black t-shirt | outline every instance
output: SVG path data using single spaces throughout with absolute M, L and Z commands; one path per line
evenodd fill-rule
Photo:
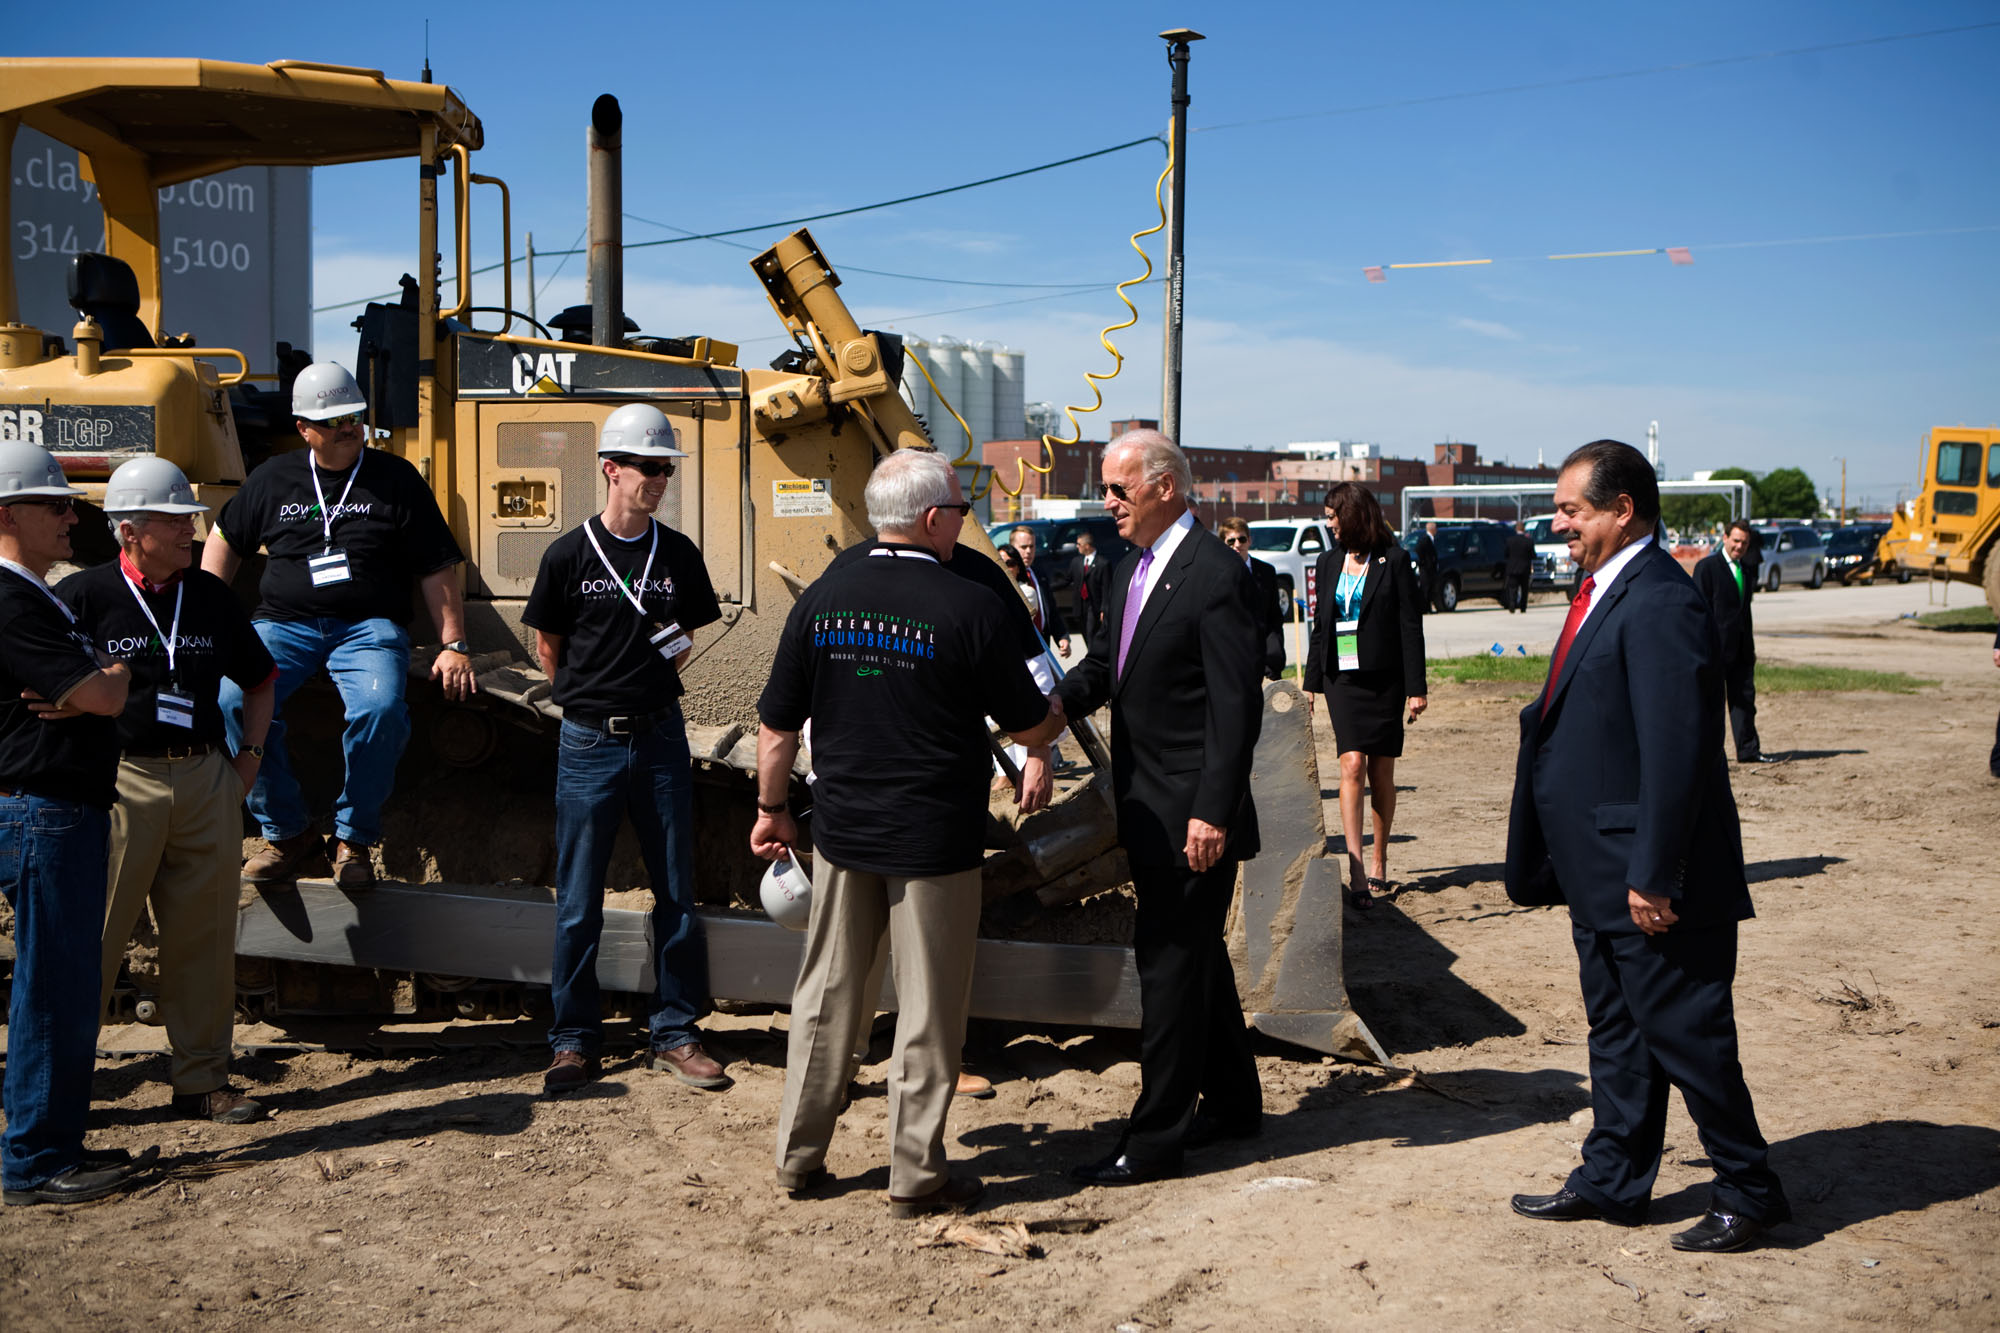
M 323 618 L 357 622 L 380 617 L 406 624 L 412 615 L 411 585 L 415 580 L 460 562 L 463 557 L 426 483 L 412 464 L 392 454 L 364 447 L 348 490 L 351 468 L 331 473 L 314 466 L 310 449 L 300 449 L 275 456 L 254 470 L 220 515 L 216 524 L 239 557 L 267 548 L 268 557 L 255 616 L 259 620 L 298 621 Z M 333 517 L 331 546 L 347 555 L 348 578 L 315 587 L 308 560 L 322 555 L 328 542 L 309 466 L 316 474 Z
M 225 676 L 247 692 L 266 682 L 275 668 L 272 659 L 228 584 L 197 568 L 188 569 L 174 585 L 144 594 L 158 628 L 141 610 L 120 561 L 111 561 L 72 575 L 58 586 L 58 594 L 74 611 L 95 647 L 128 665 L 133 679 L 124 711 L 116 722 L 122 747 L 142 751 L 224 741 L 224 726 L 218 699 L 220 682 Z M 162 634 L 173 634 L 177 595 L 180 606 L 171 692 L 193 700 L 192 727 L 159 721 L 158 693 L 170 681 Z
M 655 521 L 651 526 L 658 539 L 650 574 L 645 573 L 652 537 L 649 532 L 629 541 L 615 537 L 596 516 L 558 538 L 544 553 L 522 620 L 531 627 L 567 639 L 554 684 L 553 700 L 568 713 L 586 721 L 652 711 L 684 693 L 676 668 L 650 641 L 659 628 L 677 623 L 689 632 L 720 619 L 720 607 L 697 546 L 683 534 Z M 644 619 L 619 587 L 621 583 L 638 594 L 648 613 Z M 616 576 L 615 582 L 585 532 L 593 532 Z
M 953 557 L 944 567 L 952 573 L 995 594 L 1001 602 L 1023 659 L 1040 656 L 1045 649 L 1022 597 L 1007 571 L 1000 564 L 971 547 L 960 543 L 955 546 Z M 836 554 L 825 572 L 829 574 L 867 555 L 876 544 L 867 539 Z
M 88 636 L 64 614 L 44 588 L 9 569 L 0 568 L 0 623 L 6 627 L 0 638 L 0 788 L 21 789 L 42 798 L 73 801 L 108 810 L 115 801 L 119 744 L 114 718 L 86 715 L 44 723 L 30 709 L 21 692 L 26 688 L 51 701 L 58 700 L 99 670 Z
M 764 725 L 788 732 L 813 722 L 814 840 L 818 851 L 842 868 L 899 876 L 956 874 L 980 866 L 992 760 L 984 718 L 990 714 L 1006 731 L 1028 731 L 1045 717 L 1049 707 L 1028 672 L 1005 605 L 997 596 L 954 577 L 919 547 L 873 543 L 870 554 L 833 568 L 806 589 L 788 617 L 758 710 Z

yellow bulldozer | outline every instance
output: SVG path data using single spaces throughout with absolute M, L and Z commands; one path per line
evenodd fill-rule
M 590 109 L 590 309 L 554 333 L 514 307 L 508 186 L 473 169 L 482 124 L 449 86 L 320 62 L 0 60 L 0 152 L 25 125 L 74 150 L 104 212 L 104 250 L 72 259 L 73 329 L 22 325 L 9 252 L 0 252 L 0 433 L 41 442 L 94 497 L 124 459 L 153 452 L 181 465 L 206 503 L 220 507 L 260 458 L 292 447 L 288 367 L 264 349 L 217 348 L 161 328 L 160 190 L 244 165 L 315 166 L 414 157 L 418 250 L 400 302 L 368 305 L 351 362 L 368 400 L 371 441 L 419 468 L 468 558 L 461 569 L 480 695 L 455 706 L 418 683 L 429 663 L 420 649 L 410 692 L 416 728 L 384 829 L 389 882 L 354 897 L 314 879 L 248 892 L 238 921 L 239 993 L 248 1018 L 347 1013 L 505 1019 L 535 1013 L 549 976 L 555 708 L 519 620 L 543 550 L 603 504 L 595 433 L 614 408 L 643 400 L 666 412 L 688 455 L 660 511 L 701 548 L 725 616 L 697 637 L 684 699 L 697 766 L 697 876 L 718 1002 L 782 1005 L 789 1001 L 800 941 L 754 909 L 760 865 L 750 857 L 757 695 L 789 606 L 838 550 L 869 537 L 862 488 L 877 456 L 931 441 L 900 392 L 901 340 L 859 327 L 836 290 L 840 280 L 807 231 L 795 231 L 750 262 L 792 344 L 768 369 L 737 365 L 737 347 L 710 336 L 646 336 L 622 310 L 621 117 L 614 97 Z M 1099 738 L 1086 721 L 1063 744 L 1071 763 L 1052 808 L 1025 819 L 996 804 L 972 1013 L 1038 1024 L 1137 1026 L 1137 990 Z M 1313 1050 L 1379 1060 L 1384 1054 L 1349 1007 L 1342 977 L 1339 872 L 1328 857 L 1308 710 L 1291 683 L 1269 685 L 1253 783 L 1267 851 L 1246 868 L 1231 935 L 1247 1014 L 1262 1031 Z M 614 893 L 599 968 L 607 993 L 649 991 L 643 913 Z M 286 708 L 295 755 L 337 754 L 338 703 L 306 688 Z M 474 296 L 472 202 L 481 187 L 498 197 L 501 263 L 482 304 Z M 613 887 L 645 882 L 629 852 L 613 863 Z M 0 210 L 13 220 L 7 173 L 0 173 Z M 984 533 L 968 524 L 965 541 L 991 556 Z M 969 454 L 958 461 L 969 488 L 979 469 Z
M 1902 573 L 1981 586 L 1989 606 L 2000 616 L 2000 428 L 1973 429 L 1962 426 L 1932 428 L 1924 444 L 1920 494 L 1900 506 L 1878 546 L 1878 568 L 1883 575 Z

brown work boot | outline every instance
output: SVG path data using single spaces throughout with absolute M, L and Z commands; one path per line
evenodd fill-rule
M 649 1055 L 649 1069 L 669 1073 L 688 1085 L 705 1090 L 715 1090 L 729 1087 L 733 1081 L 725 1073 L 722 1065 L 707 1054 L 700 1042 L 695 1041 L 669 1049 L 654 1046 Z
M 315 832 L 307 831 L 290 837 L 267 842 L 265 849 L 251 857 L 244 865 L 241 874 L 245 881 L 253 883 L 270 883 L 294 880 L 313 858 L 324 854 L 325 840 Z
M 234 1125 L 252 1123 L 266 1118 L 267 1110 L 261 1103 L 225 1084 L 222 1088 L 203 1094 L 175 1094 L 172 1100 L 174 1111 L 185 1119 L 204 1119 L 214 1123 Z
M 361 889 L 373 886 L 376 880 L 371 847 L 336 838 L 334 845 L 333 875 L 336 886 L 345 889 Z
M 890 1210 L 892 1218 L 906 1220 L 929 1214 L 943 1212 L 962 1212 L 980 1200 L 984 1193 L 984 1183 L 977 1178 L 969 1176 L 949 1176 L 944 1184 L 926 1194 L 908 1198 L 890 1195 Z
M 552 1064 L 544 1073 L 544 1093 L 552 1095 L 576 1090 L 598 1077 L 601 1071 L 600 1061 L 579 1051 L 563 1050 L 554 1053 Z

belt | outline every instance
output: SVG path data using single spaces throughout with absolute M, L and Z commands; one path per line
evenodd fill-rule
M 626 715 L 592 716 L 565 712 L 565 719 L 610 735 L 628 735 L 648 730 L 659 723 L 680 717 L 679 709 L 675 707 L 643 713 Z
M 202 756 L 211 752 L 216 747 L 208 742 L 195 742 L 185 746 L 172 746 L 149 748 L 129 748 L 124 751 L 125 757 L 134 758 L 172 760 L 183 760 Z

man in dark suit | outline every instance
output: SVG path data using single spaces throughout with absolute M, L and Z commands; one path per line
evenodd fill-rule
M 1427 611 L 1439 611 L 1438 599 L 1441 582 L 1439 577 L 1438 558 L 1435 540 L 1435 523 L 1427 523 L 1418 531 L 1413 544 L 1419 578 Z
M 1282 678 L 1285 661 L 1283 634 L 1285 620 L 1280 599 L 1279 577 L 1276 568 L 1251 554 L 1252 540 L 1247 520 L 1233 516 L 1218 524 L 1217 534 L 1228 548 L 1246 563 L 1255 581 L 1257 596 L 1255 607 L 1264 676 L 1268 681 Z
M 1553 1195 L 1514 1195 L 1515 1212 L 1546 1220 L 1600 1219 L 1627 1226 L 1643 1221 L 1663 1148 L 1669 1088 L 1678 1087 L 1716 1174 L 1706 1215 L 1670 1240 L 1675 1249 L 1716 1252 L 1738 1249 L 1790 1216 L 1739 1063 L 1732 993 L 1739 921 L 1752 917 L 1737 817 L 1721 747 L 1720 658 L 1713 623 L 1690 579 L 1652 539 L 1659 506 L 1657 479 L 1643 454 L 1620 441 L 1596 441 L 1569 455 L 1558 477 L 1554 526 L 1588 576 L 1570 609 L 1542 696 L 1524 710 L 1504 875 L 1510 898 L 1525 905 L 1568 905 L 1587 1015 L 1594 1125 L 1583 1146 L 1583 1162 Z
M 1083 634 L 1087 648 L 1100 631 L 1104 622 L 1104 604 L 1107 593 L 1110 570 L 1109 563 L 1097 553 L 1095 539 L 1088 531 L 1078 533 L 1076 541 L 1078 553 L 1071 565 L 1069 573 L 1072 586 L 1077 590 Z
M 1755 534 L 1745 520 L 1732 521 L 1720 548 L 1697 563 L 1692 578 L 1707 603 L 1719 637 L 1724 691 L 1739 764 L 1768 762 L 1762 752 L 1755 721 L 1756 713 L 1754 677 L 1755 655 L 1752 606 L 1757 584 L 1754 571 L 1745 563 L 1748 551 L 1757 545 Z
M 1248 782 L 1262 708 L 1254 581 L 1243 561 L 1195 522 L 1187 503 L 1192 477 L 1183 451 L 1155 430 L 1127 432 L 1107 448 L 1101 468 L 1104 496 L 1121 534 L 1135 544 L 1111 576 L 1104 629 L 1087 656 L 1056 689 L 1070 716 L 1086 716 L 1109 701 L 1112 712 L 1112 764 L 1119 837 L 1130 861 L 1137 898 L 1135 952 L 1141 990 L 1141 1091 L 1116 1148 L 1106 1158 L 1073 1168 L 1072 1177 L 1091 1184 L 1135 1184 L 1177 1174 L 1185 1151 L 1222 1138 L 1246 1138 L 1261 1129 L 1261 1091 L 1223 934 L 1240 863 L 1258 852 L 1258 828 Z
M 1503 605 L 1510 611 L 1526 612 L 1535 554 L 1535 542 L 1526 534 L 1525 523 L 1517 521 L 1505 544 L 1504 592 Z

